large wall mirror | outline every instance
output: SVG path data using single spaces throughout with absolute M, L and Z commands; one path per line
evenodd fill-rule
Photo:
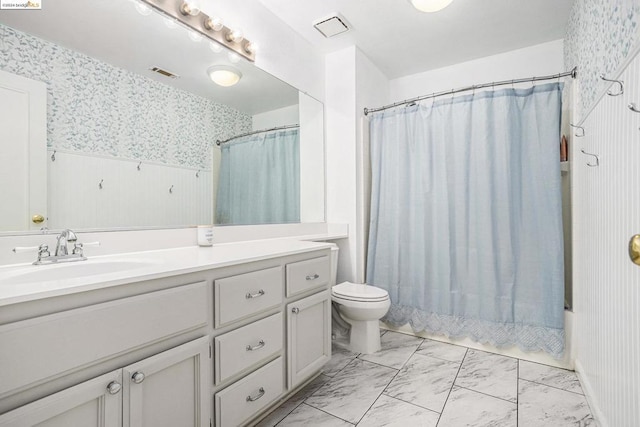
M 137 2 L 122 0 L 92 0 L 84 2 L 57 0 L 47 1 L 39 11 L 1 11 L 0 18 L 0 185 L 3 200 L 0 209 L 0 233 L 11 233 L 42 229 L 128 229 L 142 227 L 180 227 L 201 224 L 238 225 L 324 221 L 324 165 L 323 104 L 234 55 L 155 12 L 141 10 Z M 241 79 L 233 86 L 214 84 L 207 70 L 231 68 Z

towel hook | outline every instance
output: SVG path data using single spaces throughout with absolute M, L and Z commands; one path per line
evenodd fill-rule
M 581 134 L 575 133 L 575 136 L 578 137 L 584 137 L 585 135 L 585 130 L 583 127 L 576 125 L 570 123 L 570 126 L 577 129 L 581 130 Z
M 172 194 L 173 192 L 174 185 L 171 185 L 170 189 L 169 187 L 169 193 Z
M 51 156 L 51 159 L 54 163 L 56 159 L 56 154 L 57 152 L 58 151 L 54 150 Z
M 103 189 L 103 183 L 104 179 L 100 179 L 102 180 L 100 181 L 98 187 L 99 185 L 99 189 Z
M 198 170 L 195 175 L 197 179 L 198 177 L 199 179 L 200 174 L 200 170 Z
M 141 171 L 141 167 L 142 161 L 140 161 L 137 166 L 137 170 L 140 171 Z
M 599 166 L 599 156 L 595 154 L 592 154 L 587 152 L 583 149 L 581 149 L 581 152 L 586 155 L 595 157 L 596 163 L 594 164 L 592 164 L 588 162 L 586 164 L 591 167 L 595 167 Z
M 628 108 L 632 111 L 636 113 L 640 113 L 640 110 L 635 103 L 632 102 L 628 104 Z
M 612 92 L 612 90 L 611 89 L 607 91 L 607 94 L 611 96 L 618 96 L 623 94 L 624 92 L 624 82 L 620 80 L 610 79 L 606 78 L 604 74 L 600 74 L 599 78 L 606 82 L 617 83 L 619 86 L 619 91 L 617 92 Z

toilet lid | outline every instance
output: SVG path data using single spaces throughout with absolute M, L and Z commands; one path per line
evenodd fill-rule
M 349 282 L 344 282 L 337 285 L 332 288 L 332 292 L 335 296 L 350 299 L 372 301 L 379 301 L 388 299 L 388 292 L 385 290 L 374 286 L 363 284 L 356 284 Z

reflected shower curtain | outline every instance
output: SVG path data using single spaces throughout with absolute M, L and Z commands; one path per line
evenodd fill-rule
M 393 305 L 384 320 L 397 326 L 409 323 L 415 331 L 426 331 L 453 337 L 470 337 L 477 341 L 498 346 L 516 345 L 527 351 L 543 350 L 560 358 L 564 349 L 564 291 L 561 204 L 561 182 L 558 151 L 561 107 L 561 84 L 553 83 L 520 90 L 508 89 L 437 101 L 432 104 L 397 108 L 373 114 L 370 124 L 372 175 L 371 217 L 367 264 L 367 282 L 388 290 Z
M 231 225 L 253 224 L 296 223 L 300 221 L 300 188 L 299 129 L 289 129 L 257 134 L 239 138 L 221 145 L 221 162 L 216 207 L 216 223 Z

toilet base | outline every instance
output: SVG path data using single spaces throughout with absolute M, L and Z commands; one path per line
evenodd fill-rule
M 373 320 L 371 321 L 352 321 L 350 334 L 349 347 L 351 351 L 364 354 L 372 354 L 380 351 L 381 347 L 379 321 L 377 320 Z

